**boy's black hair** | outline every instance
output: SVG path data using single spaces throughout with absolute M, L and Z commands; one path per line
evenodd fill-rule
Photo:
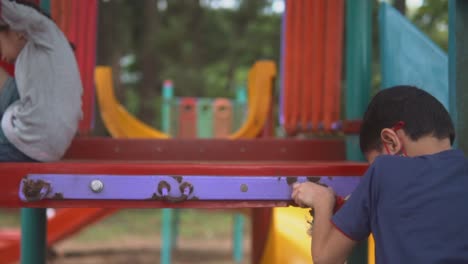
M 424 90 L 411 86 L 396 86 L 391 88 L 382 90 L 373 97 L 364 115 L 360 133 L 360 146 L 361 150 L 364 154 L 374 150 L 380 151 L 382 149 L 381 134 L 382 129 L 387 128 L 392 128 L 400 121 L 404 121 L 403 131 L 413 140 L 417 140 L 422 137 L 430 135 L 440 139 L 449 138 L 452 145 L 455 138 L 455 133 L 454 126 L 449 114 L 443 105 L 435 98 Z

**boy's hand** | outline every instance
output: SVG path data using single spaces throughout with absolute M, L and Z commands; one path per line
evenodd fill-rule
M 306 207 L 315 208 L 324 206 L 333 209 L 335 202 L 335 194 L 331 188 L 322 186 L 318 184 L 310 182 L 305 182 L 303 183 L 297 183 L 293 184 L 292 198 L 295 202 L 295 203 L 301 207 Z

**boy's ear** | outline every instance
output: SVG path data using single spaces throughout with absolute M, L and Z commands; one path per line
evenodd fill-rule
M 387 128 L 386 128 L 381 131 L 381 140 L 384 147 L 389 153 L 386 154 L 394 155 L 398 153 L 402 150 L 402 143 L 400 139 L 394 130 Z

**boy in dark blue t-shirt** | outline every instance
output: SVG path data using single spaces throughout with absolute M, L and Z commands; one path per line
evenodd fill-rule
M 468 163 L 461 151 L 451 149 L 455 136 L 453 124 L 448 113 L 441 103 L 425 91 L 410 86 L 400 86 L 383 90 L 372 99 L 364 116 L 360 134 L 360 147 L 371 165 L 350 198 L 336 214 L 332 213 L 335 202 L 334 194 L 331 189 L 312 183 L 294 184 L 292 197 L 299 206 L 314 208 L 315 217 L 312 230 L 313 241 L 311 250 L 314 263 L 343 263 L 356 243 L 365 239 L 372 233 L 376 241 L 376 263 L 468 263 L 468 228 L 465 223 L 468 218 Z

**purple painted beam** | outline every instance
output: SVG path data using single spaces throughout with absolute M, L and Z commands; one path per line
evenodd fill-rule
M 344 196 L 350 194 L 359 182 L 359 176 L 312 177 L 244 176 L 225 176 L 221 177 L 192 175 L 188 176 L 146 175 L 106 175 L 102 174 L 92 175 L 62 174 L 30 174 L 21 181 L 19 192 L 21 201 L 58 200 L 153 200 L 175 202 L 191 201 L 195 200 L 200 201 L 290 201 L 292 182 L 318 181 L 333 188 L 338 195 Z

